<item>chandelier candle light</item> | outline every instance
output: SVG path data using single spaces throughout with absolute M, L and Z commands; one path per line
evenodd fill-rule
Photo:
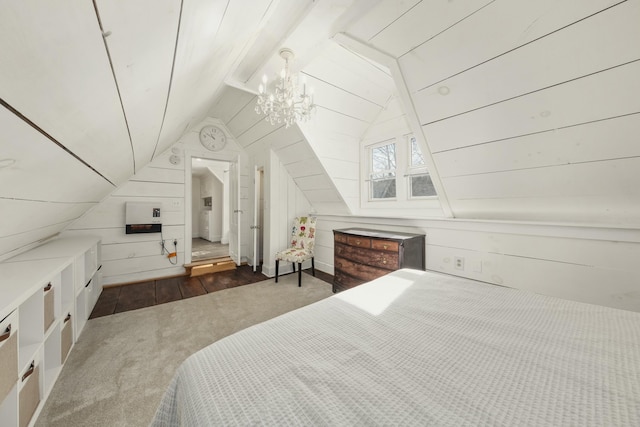
M 281 57 L 285 60 L 285 65 L 280 74 L 280 80 L 274 84 L 274 92 L 269 92 L 267 86 L 267 75 L 263 76 L 262 82 L 259 86 L 259 91 L 257 103 L 255 107 L 256 114 L 265 114 L 265 120 L 271 123 L 272 125 L 284 123 L 286 128 L 290 127 L 297 122 L 307 122 L 315 109 L 312 90 L 307 91 L 306 83 L 303 79 L 302 91 L 298 85 L 298 80 L 297 75 L 290 72 L 289 65 L 289 60 L 294 60 L 294 53 L 290 49 L 284 48 L 279 51 Z

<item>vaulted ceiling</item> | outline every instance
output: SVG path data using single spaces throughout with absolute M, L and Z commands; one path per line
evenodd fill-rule
M 358 212 L 359 142 L 395 94 L 406 114 L 406 122 L 423 144 L 445 214 L 452 217 L 589 223 L 629 227 L 640 227 L 640 143 L 640 79 L 640 2 L 636 0 L 444 1 L 412 0 L 242 0 L 46 1 L 0 2 L 0 258 L 62 230 L 178 140 L 189 129 L 213 113 L 230 126 L 239 142 L 254 143 L 275 132 L 255 117 L 237 115 L 249 104 L 262 73 L 273 74 L 282 64 L 276 52 L 284 45 L 296 51 L 296 65 L 316 86 L 319 109 L 315 123 L 292 130 L 310 169 L 322 178 L 323 188 L 309 188 L 311 203 L 345 212 Z M 304 191 L 305 182 L 298 159 L 289 159 L 290 172 Z

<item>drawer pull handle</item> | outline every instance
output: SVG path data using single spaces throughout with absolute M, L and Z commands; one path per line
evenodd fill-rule
M 52 287 L 52 285 L 50 281 L 44 288 L 44 292 L 48 292 Z
M 384 246 L 383 244 L 383 249 L 387 249 L 388 247 L 389 246 L 385 244 Z
M 357 240 L 355 241 L 356 245 L 360 245 L 361 243 L 361 241 L 359 240 Z
M 9 324 L 6 329 L 5 332 L 0 335 L 0 342 L 1 342 L 9 338 L 11 333 L 11 324 Z
M 29 368 L 22 377 L 22 380 L 23 382 L 34 372 L 35 368 L 35 363 L 33 360 Z
M 71 314 L 69 313 L 68 313 L 64 320 L 64 323 L 68 322 L 71 318 Z
M 387 264 L 387 260 L 385 259 L 383 259 L 382 263 L 385 264 Z

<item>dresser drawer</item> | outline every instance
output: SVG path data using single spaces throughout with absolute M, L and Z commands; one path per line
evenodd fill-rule
M 347 244 L 351 246 L 365 248 L 370 248 L 371 246 L 371 239 L 365 237 L 357 236 L 347 236 Z
M 371 246 L 373 249 L 394 252 L 398 252 L 400 247 L 400 246 L 399 242 L 393 241 L 373 239 L 371 243 Z
M 342 243 L 346 244 L 347 242 L 347 235 L 339 233 L 334 233 L 334 242 Z
M 370 249 L 366 249 L 340 244 L 334 244 L 334 252 L 336 257 L 341 257 L 362 264 L 382 268 L 388 270 L 394 270 L 399 268 L 399 254 L 397 253 L 378 251 Z
M 387 270 L 351 261 L 337 256 L 334 261 L 336 271 L 339 271 L 347 274 L 353 277 L 367 281 L 373 280 L 386 274 L 390 271 Z

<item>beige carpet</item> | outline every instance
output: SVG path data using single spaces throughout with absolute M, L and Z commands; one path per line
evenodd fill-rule
M 297 273 L 281 277 L 278 284 L 271 280 L 220 291 L 198 297 L 89 320 L 78 341 L 74 347 L 37 421 L 35 426 L 147 426 L 151 420 L 162 396 L 178 365 L 189 355 L 213 342 L 244 328 L 322 299 L 332 295 L 331 285 L 309 275 L 303 275 L 302 288 L 297 287 Z

